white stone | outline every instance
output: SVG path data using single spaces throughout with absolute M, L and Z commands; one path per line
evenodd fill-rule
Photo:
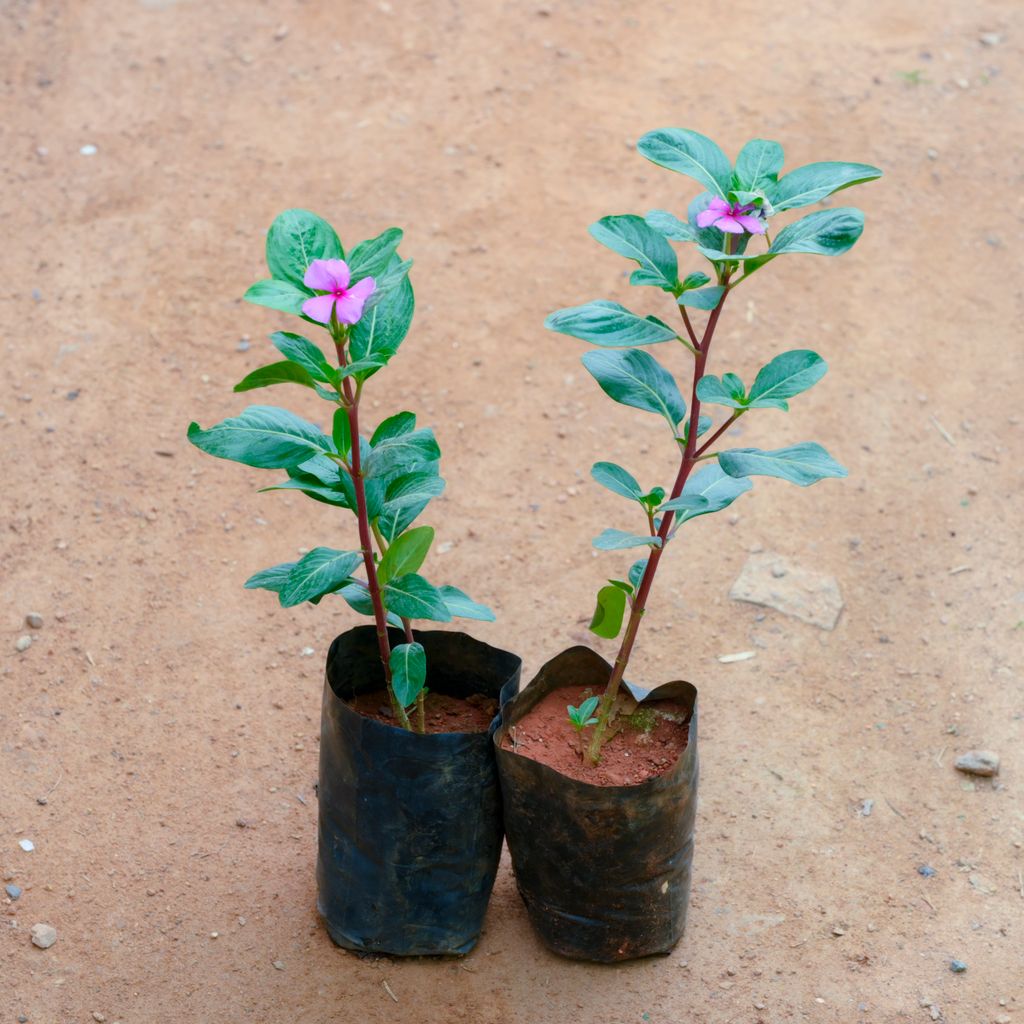
M 729 592 L 730 598 L 771 608 L 799 620 L 826 630 L 834 629 L 844 604 L 835 577 L 794 566 L 778 553 L 765 552 L 751 554 Z
M 33 925 L 30 931 L 32 943 L 42 949 L 47 949 L 54 945 L 57 939 L 57 933 L 55 928 L 48 924 L 38 923 Z

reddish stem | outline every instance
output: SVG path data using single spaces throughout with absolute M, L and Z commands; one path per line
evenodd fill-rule
M 379 649 L 387 690 L 394 714 L 403 728 L 412 729 L 408 716 L 397 700 L 393 691 L 390 664 L 390 646 L 387 631 L 386 613 L 384 608 L 374 559 L 364 480 L 362 472 L 358 416 L 359 394 L 353 390 L 351 378 L 345 377 L 342 382 L 351 439 L 350 466 L 357 506 L 356 511 L 360 543 L 374 615 Z M 344 336 L 332 330 L 340 368 L 344 368 L 347 363 L 344 348 Z
M 662 544 L 652 548 L 632 605 L 632 609 L 608 685 L 602 698 L 598 718 L 587 752 L 588 759 L 594 764 L 598 762 L 605 731 L 609 723 L 609 717 L 620 687 L 635 641 L 658 566 L 674 520 L 674 512 L 668 511 L 663 515 L 658 534 Z M 728 291 L 728 272 L 724 278 L 725 290 L 710 315 L 698 348 L 693 370 L 690 413 L 687 439 L 677 476 L 668 500 L 676 499 L 681 493 L 697 459 L 696 443 L 700 412 L 700 402 L 697 396 L 697 384 L 704 374 L 711 343 Z

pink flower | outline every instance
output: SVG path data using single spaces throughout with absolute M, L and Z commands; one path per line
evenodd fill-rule
M 304 282 L 307 287 L 322 293 L 305 301 L 302 307 L 303 313 L 310 318 L 324 324 L 330 324 L 333 311 L 339 324 L 354 324 L 361 318 L 365 303 L 376 288 L 373 277 L 366 277 L 349 287 L 350 273 L 348 265 L 341 259 L 317 259 L 310 264 L 304 276 Z
M 766 223 L 758 216 L 749 214 L 757 208 L 753 205 L 730 204 L 724 199 L 715 196 L 706 209 L 697 215 L 696 222 L 697 226 L 703 228 L 713 226 L 724 232 L 735 234 L 740 234 L 745 231 L 758 234 L 766 233 Z

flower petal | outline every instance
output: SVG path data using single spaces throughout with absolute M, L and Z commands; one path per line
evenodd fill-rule
M 342 290 L 347 287 L 350 277 L 349 268 L 343 260 L 335 259 L 322 260 L 318 258 L 309 265 L 304 276 L 304 282 L 307 287 L 317 290 L 324 291 Z
M 706 228 L 713 224 L 716 219 L 721 215 L 719 211 L 715 211 L 709 208 L 697 214 L 696 223 L 699 228 Z
M 365 277 L 351 286 L 348 290 L 348 294 L 359 297 L 364 302 L 371 296 L 376 289 L 376 283 L 374 277 Z
M 730 216 L 724 216 L 717 219 L 714 226 L 724 232 L 735 234 L 743 234 L 744 228 L 738 220 Z
M 724 199 L 720 197 L 713 197 L 709 203 L 708 208 L 720 214 L 728 213 L 732 209 L 729 203 Z
M 336 300 L 333 294 L 315 296 L 305 301 L 302 307 L 303 313 L 310 318 L 324 324 L 330 324 L 331 314 Z
M 346 324 L 355 324 L 361 317 L 368 294 L 357 294 L 358 284 L 337 300 L 337 318 L 339 323 Z
M 744 215 L 736 218 L 741 225 L 749 232 L 755 234 L 764 234 L 766 230 L 766 222 L 759 217 Z

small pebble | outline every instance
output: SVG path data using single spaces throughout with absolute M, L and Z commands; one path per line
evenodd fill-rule
M 6 884 L 5 890 L 9 898 L 13 901 L 19 899 L 22 894 L 22 889 L 16 885 L 12 884 Z
M 950 970 L 954 973 L 964 973 L 967 969 L 967 964 L 963 961 L 955 959 L 950 962 Z
M 991 47 L 997 46 L 1001 43 L 1003 38 L 1000 33 L 992 32 L 986 32 L 979 35 L 979 40 L 983 45 Z
M 27 626 L 33 629 L 42 629 L 44 624 L 43 618 L 39 613 L 31 612 L 26 615 L 25 620 Z
M 26 634 L 17 639 L 15 646 L 17 652 L 21 653 L 27 650 L 32 644 L 33 640 L 31 636 Z
M 283 961 L 279 960 L 275 960 L 273 963 L 273 966 L 275 969 L 283 971 L 285 969 L 285 965 Z
M 917 869 L 918 874 L 924 877 L 931 877 L 936 874 L 936 870 L 932 867 L 928 865 L 920 865 Z
M 237 347 L 237 351 L 241 352 L 245 352 L 249 350 L 251 346 L 249 339 L 243 337 L 238 343 Z
M 998 774 L 1000 765 L 999 755 L 994 752 L 985 750 L 971 750 L 957 757 L 955 764 L 956 769 L 967 774 L 985 777 L 991 777 Z
M 92 144 L 85 144 L 80 149 L 80 154 L 84 156 L 90 156 L 95 155 L 98 151 L 97 147 Z
M 27 839 L 20 839 L 19 844 L 20 848 L 25 852 L 32 852 L 35 848 L 34 844 L 31 840 Z
M 102 1012 L 98 1011 L 93 1011 L 91 1015 L 93 1019 L 98 1024 L 102 1024 L 106 1021 L 106 1017 Z
M 300 655 L 304 657 L 308 657 L 312 656 L 315 652 L 314 648 L 308 646 L 301 649 Z
M 39 948 L 43 949 L 47 949 L 54 945 L 57 939 L 57 933 L 55 928 L 48 924 L 38 923 L 33 925 L 30 931 L 32 943 Z

